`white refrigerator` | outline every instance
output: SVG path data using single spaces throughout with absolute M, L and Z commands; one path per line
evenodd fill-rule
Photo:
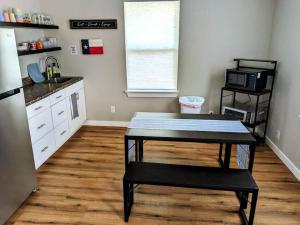
M 30 137 L 25 103 L 20 69 L 16 45 L 14 30 L 12 29 L 1 28 L 0 31 L 0 224 L 4 224 L 9 218 L 20 206 L 32 192 L 36 187 L 37 183 Z

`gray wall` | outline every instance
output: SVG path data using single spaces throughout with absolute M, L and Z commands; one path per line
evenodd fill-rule
M 299 169 L 300 167 L 300 116 L 300 65 L 299 61 L 300 57 L 300 16 L 299 12 L 300 8 L 300 0 L 285 0 L 283 1 L 277 1 L 277 5 L 275 13 L 271 49 L 270 56 L 280 62 L 278 73 L 275 85 L 274 96 L 271 112 L 271 117 L 268 136 Z M 281 135 L 280 139 L 277 138 L 277 132 L 280 131 Z
M 69 75 L 84 76 L 86 86 L 88 120 L 105 120 L 128 121 L 134 112 L 141 111 L 176 112 L 178 108 L 178 100 L 174 98 L 129 98 L 123 93 L 126 89 L 126 78 L 123 17 L 123 0 L 89 0 L 87 5 L 81 0 L 42 0 L 41 7 L 54 17 L 57 24 L 62 28 L 58 31 L 51 31 L 47 33 L 58 37 L 61 41 L 64 50 L 59 54 L 64 74 Z M 180 95 L 196 95 L 203 96 L 208 100 L 203 109 L 218 109 L 219 96 L 224 77 L 224 69 L 233 66 L 232 58 L 237 57 L 249 57 L 268 58 L 271 35 L 274 6 L 273 0 L 188 0 L 181 0 L 181 21 L 180 44 L 179 87 Z M 86 30 L 80 31 L 69 30 L 68 19 L 82 19 L 84 18 L 117 18 L 119 30 Z M 70 56 L 69 51 L 69 46 L 76 44 L 80 52 L 80 42 L 81 38 L 103 38 L 105 47 L 105 54 L 101 56 Z M 110 105 L 116 105 L 116 114 L 110 114 Z

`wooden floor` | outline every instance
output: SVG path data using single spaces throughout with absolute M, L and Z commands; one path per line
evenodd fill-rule
M 39 192 L 33 194 L 6 224 L 57 224 L 61 225 L 68 224 L 84 224 L 115 225 L 124 224 L 123 219 L 122 179 L 124 171 L 123 140 L 125 128 L 84 127 L 69 141 L 44 165 L 38 171 Z M 138 186 L 135 196 L 135 201 L 129 223 L 133 225 L 154 225 L 173 224 L 177 225 L 204 224 L 212 225 L 221 224 L 242 224 L 238 215 L 238 203 L 234 193 L 226 192 L 150 186 Z M 260 188 L 255 224 L 286 225 L 300 224 L 300 184 L 268 147 L 260 146 L 257 151 L 254 169 L 254 176 Z M 158 142 L 147 142 L 145 146 L 145 161 L 179 163 L 183 164 L 217 166 L 217 145 Z

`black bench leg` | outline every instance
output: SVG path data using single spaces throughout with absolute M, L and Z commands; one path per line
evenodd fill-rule
M 128 222 L 131 211 L 132 206 L 134 201 L 133 199 L 134 191 L 133 187 L 134 187 L 132 183 L 131 184 L 124 180 L 123 181 L 123 187 L 124 205 L 124 218 L 125 222 Z
M 243 206 L 243 202 L 240 203 L 240 208 L 239 212 L 243 223 L 243 225 L 253 225 L 254 223 L 254 219 L 256 207 L 258 195 L 258 191 L 252 193 L 252 198 L 250 211 L 249 215 L 249 219 L 248 220 Z M 250 193 L 247 193 L 247 197 L 249 194 Z
M 241 200 L 241 206 L 244 208 L 242 209 L 247 209 L 248 203 L 249 193 L 243 192 L 241 193 L 243 196 Z
M 129 194 L 130 192 L 129 197 L 129 201 L 132 206 L 134 203 L 134 184 L 132 183 L 130 183 L 129 188 Z
M 249 220 L 248 225 L 253 225 L 254 221 L 254 219 L 256 207 L 257 202 L 258 192 L 256 192 L 252 194 L 251 208 L 250 211 Z

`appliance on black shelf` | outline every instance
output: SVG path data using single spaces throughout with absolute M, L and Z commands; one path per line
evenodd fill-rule
M 265 89 L 267 84 L 268 75 L 269 71 L 267 70 L 262 70 L 250 68 L 249 69 L 241 68 L 239 69 L 227 69 L 226 73 L 225 84 L 226 87 L 237 88 L 245 90 L 254 91 L 259 91 Z
M 234 106 L 223 106 L 222 109 L 222 114 L 225 115 L 229 115 L 234 116 L 244 122 L 251 124 L 255 123 L 255 106 L 250 105 L 248 104 L 244 104 L 236 102 Z M 259 122 L 265 120 L 267 116 L 267 111 L 268 107 L 264 104 L 260 104 L 258 108 L 256 122 Z

